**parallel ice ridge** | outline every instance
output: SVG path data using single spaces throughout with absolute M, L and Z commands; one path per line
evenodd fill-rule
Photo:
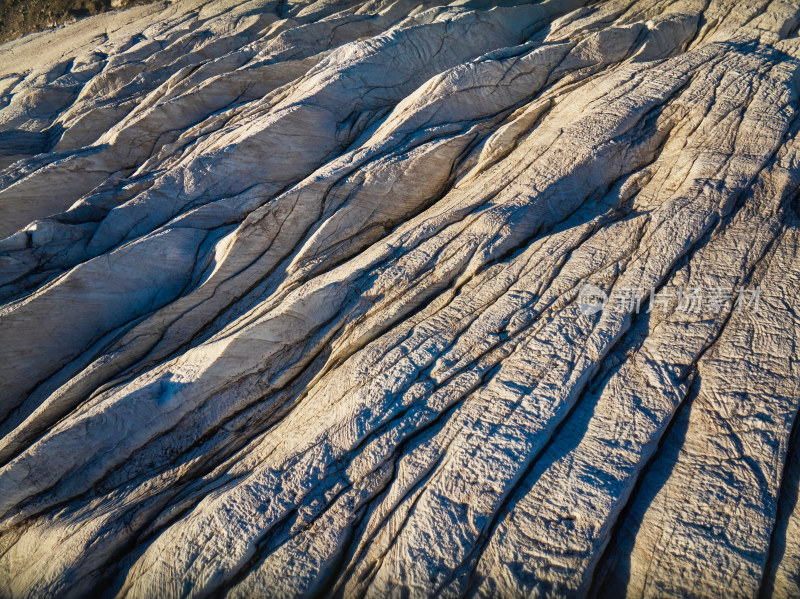
M 180 0 L 109 13 L 0 46 L 0 507 L 0 597 L 567 597 L 800 597 L 800 432 L 800 303 L 800 3 L 787 0 L 551 0 L 536 2 Z M 611 298 L 604 308 L 586 302 L 585 290 Z

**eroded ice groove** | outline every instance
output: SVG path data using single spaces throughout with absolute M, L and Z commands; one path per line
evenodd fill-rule
M 109 13 L 0 46 L 0 416 L 0 597 L 187 597 L 194 596 L 487 597 L 796 595 L 800 575 L 798 507 L 798 296 L 800 5 L 763 0 L 553 0 L 522 2 L 188 0 Z M 612 298 L 602 311 L 586 310 L 585 284 Z

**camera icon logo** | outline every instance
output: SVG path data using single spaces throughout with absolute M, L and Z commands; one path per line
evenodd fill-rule
M 580 290 L 578 298 L 579 308 L 582 313 L 586 315 L 592 315 L 602 311 L 608 301 L 608 296 L 604 291 L 596 286 L 589 284 L 585 284 Z

